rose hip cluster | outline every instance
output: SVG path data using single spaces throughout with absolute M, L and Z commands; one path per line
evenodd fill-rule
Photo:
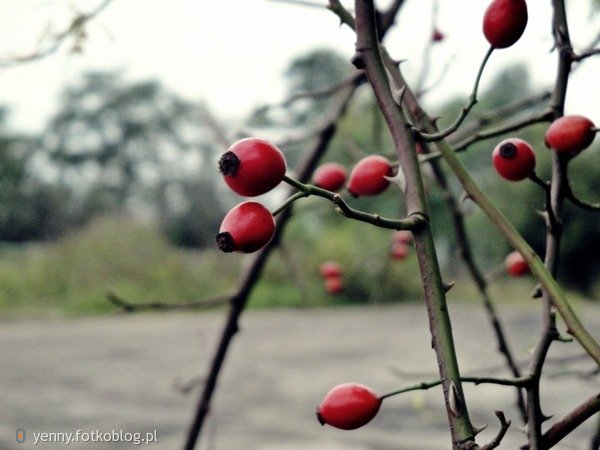
M 319 268 L 319 273 L 323 278 L 324 282 L 324 286 L 327 293 L 334 295 L 338 294 L 342 292 L 344 288 L 342 277 L 342 272 L 340 266 L 337 262 L 333 261 L 326 261 L 321 264 Z
M 226 183 L 233 191 L 242 196 L 253 197 L 267 193 L 280 184 L 286 177 L 286 160 L 281 150 L 267 140 L 256 137 L 249 137 L 236 142 L 219 159 L 219 169 Z M 225 252 L 252 253 L 264 247 L 273 237 L 275 230 L 275 222 L 272 213 L 264 206 L 257 202 L 247 201 L 239 204 L 229 211 L 223 220 L 216 240 L 218 248 Z M 314 173 L 313 182 L 316 187 L 332 192 L 336 192 L 346 186 L 349 193 L 355 197 L 376 195 L 386 190 L 390 183 L 388 177 L 393 176 L 393 166 L 385 157 L 377 155 L 369 155 L 358 162 L 349 174 L 343 166 L 332 162 L 321 165 Z M 329 280 L 330 292 L 342 290 L 341 281 Z
M 251 197 L 261 195 L 270 191 L 282 181 L 286 172 L 286 163 L 283 153 L 273 144 L 263 139 L 252 137 L 235 142 L 221 157 L 219 161 L 219 169 L 227 185 L 235 192 L 242 196 Z M 246 201 L 236 206 L 228 212 L 222 222 L 219 232 L 216 236 L 217 245 L 219 249 L 225 252 L 236 252 L 249 253 L 257 251 L 270 241 L 275 231 L 275 223 L 272 214 L 266 207 L 259 203 L 250 201 Z
M 557 119 L 550 124 L 544 136 L 544 144 L 550 149 L 559 153 L 575 156 L 591 145 L 596 133 L 595 124 L 589 119 L 580 115 L 568 115 Z M 509 138 L 499 143 L 492 152 L 492 160 L 495 170 L 501 177 L 511 181 L 519 181 L 530 177 L 534 172 L 536 161 L 534 152 L 530 144 L 520 138 Z

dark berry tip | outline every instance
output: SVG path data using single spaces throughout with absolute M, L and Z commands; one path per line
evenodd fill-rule
M 236 154 L 231 151 L 228 151 L 222 155 L 218 162 L 219 170 L 222 175 L 232 176 L 236 174 L 239 168 L 240 164 L 240 159 Z
M 517 148 L 515 144 L 514 144 L 510 142 L 503 144 L 500 148 L 499 152 L 501 157 L 509 159 L 516 157 L 517 152 Z
M 324 419 L 322 417 L 319 411 L 317 409 L 316 415 L 319 422 L 323 427 L 326 423 Z
M 216 235 L 216 240 L 217 246 L 221 251 L 226 252 L 234 252 L 234 242 L 232 237 L 229 232 L 221 232 Z

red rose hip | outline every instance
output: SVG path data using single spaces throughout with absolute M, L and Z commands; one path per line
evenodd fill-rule
M 324 278 L 335 277 L 341 277 L 341 269 L 338 263 L 334 261 L 326 261 L 321 264 L 319 268 L 319 272 Z
M 506 256 L 505 263 L 505 267 L 508 274 L 515 277 L 519 277 L 524 275 L 529 272 L 529 266 L 521 254 L 517 251 L 513 251 Z
M 348 190 L 350 194 L 356 197 L 363 196 L 372 196 L 377 195 L 385 190 L 389 186 L 390 182 L 384 177 L 391 177 L 393 174 L 391 163 L 384 157 L 379 155 L 369 155 L 359 161 L 350 172 L 348 183 Z
M 327 293 L 332 295 L 336 295 L 342 292 L 344 288 L 343 282 L 340 276 L 332 276 L 325 279 L 325 289 Z
M 330 390 L 317 409 L 317 418 L 322 425 L 328 424 L 336 428 L 344 430 L 352 430 L 361 427 L 371 421 L 377 413 L 381 404 L 381 400 L 373 390 L 361 384 L 355 383 L 346 383 L 337 386 Z
M 240 195 L 250 197 L 261 195 L 276 187 L 283 179 L 286 172 L 286 163 L 283 153 L 274 145 L 267 140 L 255 137 L 249 137 L 241 140 L 233 144 L 221 157 L 219 161 L 219 169 L 223 176 L 225 181 L 232 190 Z
M 567 115 L 553 121 L 545 133 L 544 141 L 547 147 L 559 152 L 579 152 L 589 147 L 594 139 L 596 131 L 594 123 L 589 119 L 580 115 Z
M 313 176 L 313 184 L 318 187 L 335 192 L 342 188 L 347 178 L 347 172 L 345 168 L 339 164 L 332 162 L 328 163 L 325 163 L 317 168 Z
M 247 201 L 237 205 L 228 212 L 224 218 L 220 227 L 220 231 L 216 236 L 217 247 L 224 252 L 232 252 L 251 253 L 256 251 L 263 247 L 269 242 L 273 235 L 275 230 L 275 224 L 274 219 L 270 211 L 259 203 Z
M 521 139 L 516 138 L 512 138 L 503 141 L 498 144 L 493 151 L 492 156 L 492 162 L 498 174 L 505 179 L 513 181 L 520 181 L 530 176 L 534 171 L 536 162 L 533 150 L 527 142 Z
M 523 33 L 526 27 L 528 19 L 528 15 L 527 6 L 525 0 L 493 0 L 488 7 L 484 15 L 483 22 L 483 32 L 485 37 L 493 48 L 501 49 L 509 47 L 516 43 Z

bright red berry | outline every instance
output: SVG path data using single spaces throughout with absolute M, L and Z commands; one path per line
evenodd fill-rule
M 341 269 L 338 263 L 334 261 L 326 261 L 321 264 L 319 268 L 319 272 L 324 278 L 335 277 L 341 277 Z
M 517 251 L 513 251 L 506 256 L 505 262 L 505 266 L 508 274 L 515 277 L 523 276 L 529 272 L 529 266 L 521 254 Z
M 589 119 L 583 116 L 577 115 L 568 115 L 557 119 L 550 125 L 546 132 L 544 140 L 547 147 L 559 152 L 579 152 L 590 146 L 595 136 L 596 131 L 594 123 Z
M 389 186 L 390 182 L 384 177 L 391 177 L 393 170 L 390 162 L 385 157 L 378 155 L 370 155 L 360 160 L 351 171 L 348 182 L 348 190 L 350 194 L 356 197 L 363 196 L 374 196 L 384 191 Z
M 255 137 L 249 137 L 241 140 L 233 144 L 222 156 L 219 161 L 219 169 L 223 176 L 225 181 L 232 190 L 240 195 L 251 197 L 266 193 L 278 185 L 282 180 L 286 172 L 286 163 L 283 153 L 274 145 L 266 140 Z
M 399 242 L 395 242 L 392 246 L 390 253 L 390 255 L 393 259 L 398 260 L 404 260 L 408 256 L 409 250 L 408 246 L 406 244 Z
M 334 192 L 342 188 L 347 178 L 347 171 L 343 166 L 337 163 L 331 162 L 329 163 L 325 163 L 317 168 L 313 176 L 313 184 L 318 187 Z
M 330 276 L 325 279 L 325 289 L 327 293 L 334 295 L 341 293 L 343 291 L 344 287 L 341 277 L 337 276 Z
M 225 252 L 234 252 L 250 253 L 258 250 L 267 244 L 273 236 L 275 229 L 275 224 L 274 219 L 270 211 L 259 203 L 250 201 L 239 204 L 230 210 L 223 219 L 219 232 L 216 236 L 217 245 L 219 249 Z
M 366 386 L 356 383 L 346 383 L 337 386 L 330 390 L 322 402 L 317 409 L 317 418 L 322 425 L 327 424 L 340 429 L 346 430 L 350 430 L 358 428 L 366 424 L 374 418 L 380 408 L 381 400 L 374 391 Z
M 492 162 L 498 174 L 505 179 L 513 181 L 520 181 L 530 176 L 534 170 L 536 162 L 535 155 L 532 148 L 526 141 L 516 138 L 512 138 L 503 141 L 498 144 L 493 151 L 492 156 Z
M 527 5 L 525 0 L 493 0 L 486 10 L 483 20 L 483 32 L 490 45 L 495 48 L 500 49 L 509 47 L 516 43 L 523 33 L 526 27 L 528 19 Z
M 405 244 L 407 245 L 412 243 L 413 239 L 412 232 L 407 230 L 398 230 L 393 233 L 393 241 L 399 243 Z

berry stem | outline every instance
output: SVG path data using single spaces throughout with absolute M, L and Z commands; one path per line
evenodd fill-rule
M 369 223 L 382 228 L 398 230 L 411 230 L 415 231 L 423 228 L 427 222 L 426 216 L 422 213 L 418 212 L 414 212 L 404 219 L 396 219 L 386 218 L 376 214 L 372 214 L 350 207 L 344 199 L 339 194 L 308 184 L 302 183 L 286 175 L 282 180 L 300 191 L 289 198 L 281 205 L 274 210 L 273 215 L 277 214 L 300 198 L 307 197 L 312 195 L 324 198 L 330 200 L 345 217 L 364 222 Z
M 480 377 L 472 377 L 466 376 L 460 378 L 461 382 L 472 383 L 476 385 L 483 384 L 491 384 L 515 387 L 525 387 L 530 381 L 530 377 L 508 378 Z M 380 396 L 380 401 L 390 397 L 412 391 L 419 390 L 426 390 L 438 386 L 443 382 L 440 379 L 427 382 L 422 382 L 412 385 L 406 386 L 400 389 L 392 391 Z
M 422 132 L 421 130 L 415 129 L 417 139 L 422 141 L 429 142 L 438 141 L 445 138 L 449 135 L 457 130 L 470 112 L 477 102 L 477 93 L 484 69 L 494 49 L 493 47 L 489 47 L 479 67 L 471 94 L 468 102 L 463 108 L 453 124 L 449 126 L 444 130 L 430 134 Z

